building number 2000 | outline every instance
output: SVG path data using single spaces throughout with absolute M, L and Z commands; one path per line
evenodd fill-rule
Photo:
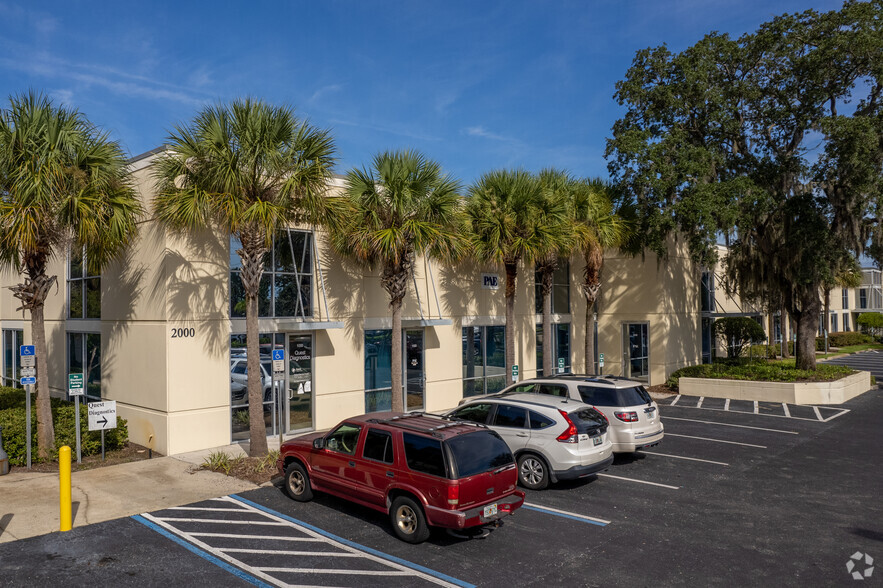
M 195 336 L 195 328 L 172 328 L 171 331 L 171 338 L 187 338 Z

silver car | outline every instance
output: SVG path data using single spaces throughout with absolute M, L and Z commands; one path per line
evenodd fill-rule
M 564 375 L 526 380 L 507 388 L 500 395 L 531 393 L 571 398 L 591 405 L 604 414 L 610 424 L 609 432 L 614 453 L 628 453 L 659 444 L 665 435 L 658 406 L 640 382 L 621 377 L 606 375 L 598 376 Z
M 600 412 L 582 402 L 561 398 L 551 398 L 530 394 L 517 394 L 504 396 L 485 396 L 466 401 L 457 408 L 445 414 L 447 418 L 474 422 L 485 425 L 498 433 L 506 442 L 516 458 L 520 483 L 530 489 L 543 489 L 553 482 L 584 477 L 607 469 L 613 461 L 612 448 L 608 433 L 608 422 Z

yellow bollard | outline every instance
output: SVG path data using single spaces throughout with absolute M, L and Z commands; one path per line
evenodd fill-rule
M 59 451 L 60 500 L 60 531 L 63 532 L 72 530 L 72 505 L 71 482 L 71 448 L 68 446 L 62 446 Z

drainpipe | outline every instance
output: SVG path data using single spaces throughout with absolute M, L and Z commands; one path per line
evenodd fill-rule
M 2 427 L 0 427 L 0 475 L 5 475 L 9 473 L 9 464 L 8 455 L 3 448 L 2 433 Z

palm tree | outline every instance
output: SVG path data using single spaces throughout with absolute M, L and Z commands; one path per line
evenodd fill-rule
M 571 194 L 575 181 L 566 172 L 553 169 L 543 169 L 538 178 L 541 189 L 540 205 L 546 213 L 548 240 L 538 245 L 536 268 L 541 277 L 543 352 L 543 373 L 548 376 L 553 375 L 554 365 L 553 336 L 551 322 L 553 276 L 559 265 L 558 260 L 562 253 L 567 254 L 573 247 L 575 234 L 567 212 Z
M 33 342 L 36 347 L 38 380 L 36 397 L 38 453 L 45 460 L 55 445 L 48 381 L 48 362 L 44 321 L 44 303 L 57 275 L 47 275 L 47 265 L 54 256 L 66 256 L 70 248 L 85 249 L 90 265 L 100 269 L 124 250 L 136 233 L 136 221 L 142 209 L 130 182 L 124 154 L 120 146 L 75 110 L 56 106 L 45 95 L 31 92 L 10 98 L 10 107 L 0 112 L 0 264 L 3 268 L 26 276 L 24 282 L 11 287 L 15 297 L 22 301 L 21 309 L 30 311 Z
M 178 126 L 168 137 L 168 150 L 158 160 L 155 173 L 158 181 L 158 194 L 152 202 L 156 218 L 171 230 L 183 232 L 213 229 L 234 237 L 242 244 L 238 252 L 242 262 L 241 280 L 246 299 L 247 369 L 250 434 L 249 455 L 265 455 L 268 450 L 263 412 L 258 321 L 258 294 L 265 258 L 277 232 L 291 224 L 318 224 L 327 210 L 325 192 L 334 162 L 334 145 L 329 133 L 297 118 L 291 108 L 272 106 L 259 100 L 243 99 L 228 104 L 206 107 L 186 126 Z
M 515 288 L 518 266 L 523 261 L 534 262 L 555 237 L 554 222 L 548 222 L 542 204 L 542 190 L 538 179 L 526 171 L 497 170 L 484 175 L 468 189 L 470 196 L 466 205 L 467 231 L 470 242 L 470 253 L 479 263 L 503 264 L 506 275 L 506 374 L 511 373 L 515 360 L 515 326 L 514 311 L 516 292 Z
M 601 275 L 603 267 L 603 257 L 606 249 L 626 246 L 632 236 L 630 225 L 625 219 L 616 214 L 613 201 L 614 187 L 600 179 L 591 179 L 575 183 L 571 193 L 570 211 L 577 247 L 585 259 L 582 289 L 586 299 L 585 362 L 586 371 L 594 374 L 594 305 L 601 288 Z
M 438 164 L 413 150 L 384 152 L 375 156 L 371 168 L 353 169 L 347 174 L 342 207 L 328 227 L 333 248 L 342 256 L 372 270 L 379 266 L 381 270 L 381 285 L 388 295 L 392 318 L 391 367 L 391 407 L 393 411 L 404 411 L 402 372 L 402 337 L 401 308 L 413 275 L 415 257 L 426 254 L 444 259 L 452 258 L 460 240 L 458 232 L 460 206 L 459 183 L 443 172 Z

